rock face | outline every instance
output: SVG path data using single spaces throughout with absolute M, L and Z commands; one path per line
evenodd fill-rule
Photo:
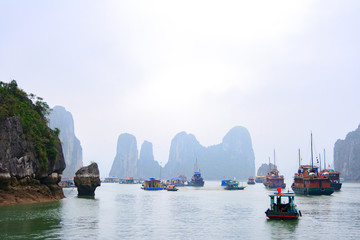
M 347 181 L 351 181 L 360 182 L 360 124 L 359 127 L 354 131 L 347 134 L 345 140 L 337 140 L 334 147 L 334 166 L 336 170 L 340 172 L 342 177 Z
M 74 178 L 74 182 L 78 190 L 78 195 L 81 196 L 94 196 L 95 194 L 95 189 L 99 186 L 101 185 L 98 166 L 96 163 L 93 163 L 88 166 L 80 168 L 76 173 Z
M 66 164 L 66 167 L 62 175 L 66 177 L 70 177 L 70 178 L 74 177 L 76 171 L 83 166 L 82 159 L 82 148 L 78 139 L 75 135 L 74 128 L 74 123 L 73 118 L 70 112 L 66 111 L 65 107 L 59 106 L 55 106 L 52 110 L 49 116 L 49 126 L 53 129 L 58 128 L 60 131 L 59 137 L 61 142 L 64 156 Z
M 269 164 L 262 164 L 259 168 L 257 172 L 257 176 L 266 176 L 269 172 L 270 168 L 273 169 L 275 168 L 274 164 L 270 163 L 270 167 L 269 168 Z
M 205 162 L 206 148 L 200 145 L 194 135 L 184 132 L 180 132 L 175 136 L 171 142 L 169 157 L 169 161 L 164 168 L 164 176 L 167 178 L 171 178 L 175 177 L 179 174 L 183 174 L 191 178 L 193 174 L 195 166 L 196 160 L 197 160 L 201 170 L 205 168 Z
M 0 83 L 0 151 L 0 205 L 20 203 L 39 202 L 59 200 L 64 197 L 62 190 L 57 184 L 60 180 L 60 175 L 66 167 L 60 141 L 56 134 L 46 125 L 46 120 L 43 113 L 46 109 L 46 103 L 38 101 L 34 104 L 27 98 L 27 94 L 18 88 L 16 82 L 13 81 L 9 84 Z
M 117 148 L 117 152 L 113 162 L 112 167 L 110 171 L 109 176 L 115 176 L 121 178 L 126 178 L 131 177 L 138 178 L 138 154 L 137 143 L 136 138 L 132 135 L 127 133 L 123 133 L 118 137 Z
M 169 160 L 165 167 L 164 171 L 167 178 L 175 177 L 179 174 L 184 174 L 189 177 L 191 177 L 195 169 L 195 162 L 197 161 L 203 177 L 209 180 L 216 180 L 224 178 L 222 177 L 231 178 L 236 177 L 240 179 L 246 179 L 250 176 L 254 176 L 255 170 L 255 159 L 250 135 L 246 128 L 238 126 L 231 129 L 225 136 L 220 144 L 208 147 L 203 147 L 192 134 L 187 134 L 184 132 L 177 134 L 172 141 L 170 149 Z
M 137 166 L 138 164 L 138 171 L 137 175 L 142 178 L 144 178 L 157 177 L 160 172 L 160 166 L 157 161 L 155 161 L 153 153 L 153 146 L 151 142 L 145 141 L 144 141 L 141 147 L 140 153 L 140 157 Z

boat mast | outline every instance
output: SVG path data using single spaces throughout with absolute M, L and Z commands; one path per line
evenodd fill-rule
M 321 166 L 322 168 L 321 163 L 321 154 L 319 154 L 319 158 L 320 166 L 320 172 L 322 169 Z
M 269 156 L 269 158 L 269 175 L 271 171 L 270 158 Z
M 326 169 L 326 165 L 325 152 L 325 148 L 324 150 L 324 169 Z
M 278 175 L 276 173 L 277 169 L 276 164 L 275 152 L 275 148 L 274 151 L 274 163 L 275 175 Z
M 299 154 L 299 169 L 301 166 L 301 161 L 300 148 L 298 152 Z
M 311 134 L 311 164 L 313 170 L 313 149 L 312 136 L 312 131 Z

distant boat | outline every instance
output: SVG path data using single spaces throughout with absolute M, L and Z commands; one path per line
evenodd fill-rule
M 188 184 L 186 176 L 182 175 L 179 176 L 174 178 L 173 177 L 170 181 L 170 184 L 180 187 L 178 186 L 188 186 Z
M 335 191 L 339 191 L 341 188 L 342 184 L 340 180 L 340 173 L 341 172 L 335 171 L 332 169 L 325 169 L 321 171 L 320 172 L 320 176 L 323 176 L 330 179 L 330 186 L 333 187 Z
M 146 180 L 145 179 L 144 185 L 142 187 L 143 190 L 155 191 L 158 190 L 164 190 L 165 188 L 163 184 L 161 183 L 160 179 L 150 178 Z
M 312 137 L 312 133 L 311 136 L 311 165 L 300 165 L 297 173 L 295 173 L 294 181 L 291 187 L 296 194 L 311 195 L 330 195 L 334 192 L 334 188 L 331 185 L 330 179 L 326 177 L 319 175 L 318 167 L 313 165 L 313 154 Z M 299 164 L 300 162 L 300 149 L 299 151 Z
M 273 219 L 282 219 L 280 220 L 292 219 L 296 220 L 300 215 L 301 217 L 301 212 L 300 210 L 298 211 L 295 204 L 294 205 L 294 200 L 295 194 L 293 193 L 281 193 L 281 188 L 279 187 L 277 193 L 271 194 L 269 195 L 270 199 L 270 206 L 265 213 L 268 218 Z M 283 202 L 282 199 L 287 199 L 287 202 Z
M 204 181 L 202 177 L 201 176 L 200 169 L 198 170 L 197 160 L 196 159 L 195 170 L 194 174 L 190 182 L 190 186 L 203 187 L 204 185 Z
M 243 186 L 239 186 L 239 182 L 234 180 L 227 180 L 225 183 L 225 188 L 223 189 L 228 190 L 243 190 L 246 188 Z
M 265 180 L 263 183 L 265 187 L 270 188 L 280 188 L 278 187 L 285 188 L 286 186 L 286 185 L 284 181 L 284 177 L 283 175 L 279 175 L 279 172 L 275 163 L 275 149 L 274 151 L 274 169 L 271 169 L 270 167 L 269 173 L 266 175 Z M 269 168 L 270 166 L 270 157 L 269 159 Z
M 70 188 L 75 187 L 74 178 L 65 177 L 61 177 L 61 180 L 58 185 L 63 188 Z
M 166 188 L 167 191 L 178 191 L 178 189 L 174 186 L 176 185 L 168 185 Z
M 253 177 L 249 177 L 248 180 L 247 184 L 251 185 L 255 184 L 255 178 Z
M 257 183 L 263 183 L 265 181 L 266 177 L 267 176 L 256 176 L 255 181 Z
M 119 182 L 119 178 L 114 176 L 108 176 L 110 177 L 106 177 L 104 180 L 105 183 L 115 183 Z
M 201 174 L 200 171 L 196 171 L 195 173 L 194 171 L 194 174 L 190 182 L 190 186 L 192 186 L 203 187 L 204 185 L 204 181 L 202 177 L 201 178 Z

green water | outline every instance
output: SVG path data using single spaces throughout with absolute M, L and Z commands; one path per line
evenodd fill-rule
M 141 190 L 139 185 L 104 184 L 96 190 L 96 195 L 94 199 L 78 198 L 76 189 L 63 189 L 67 198 L 55 203 L 32 204 L 0 207 L 0 239 L 173 239 L 357 239 L 360 234 L 360 184 L 344 183 L 341 191 L 337 192 L 330 196 L 295 196 L 295 202 L 303 215 L 299 220 L 289 221 L 268 220 L 264 214 L 270 203 L 268 194 L 274 192 L 268 190 L 261 184 L 247 186 L 245 190 L 235 191 L 224 191 L 219 182 L 211 182 L 207 181 L 204 188 L 185 187 L 176 192 L 159 191 L 153 192 Z M 287 181 L 288 186 L 292 183 Z

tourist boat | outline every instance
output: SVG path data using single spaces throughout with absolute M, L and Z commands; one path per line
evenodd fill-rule
M 335 191 L 339 191 L 341 189 L 342 183 L 340 181 L 340 172 L 336 171 L 332 169 L 325 169 L 321 171 L 320 172 L 320 177 L 324 176 L 325 178 L 329 178 L 330 180 L 330 185 Z
M 225 184 L 225 188 L 223 189 L 228 190 L 243 190 L 246 188 L 243 186 L 239 186 L 239 182 L 234 180 L 226 180 Z
M 164 190 L 165 188 L 163 184 L 161 183 L 160 179 L 150 178 L 146 180 L 145 180 L 143 185 L 142 188 L 142 189 L 147 190 L 153 191 L 156 190 Z
M 174 186 L 176 185 L 168 185 L 166 188 L 167 191 L 178 191 L 178 189 Z
M 281 189 L 279 186 L 277 193 L 271 194 L 269 195 L 270 199 L 270 206 L 265 213 L 268 218 L 273 219 L 279 219 L 284 220 L 291 219 L 295 220 L 299 218 L 300 215 L 301 217 L 301 212 L 300 210 L 298 211 L 294 202 L 295 193 L 281 193 Z M 283 200 L 287 202 L 285 202 L 281 201 Z
M 255 184 L 255 178 L 253 177 L 249 177 L 248 180 L 247 184 L 251 185 Z
M 274 169 L 269 168 L 269 173 L 266 175 L 265 180 L 263 183 L 265 187 L 270 188 L 280 188 L 278 187 L 285 188 L 286 186 L 286 185 L 284 181 L 284 177 L 283 175 L 279 175 L 279 172 L 275 163 L 275 150 L 274 153 Z M 269 161 L 269 167 L 271 166 L 270 163 L 270 158 Z
M 202 177 L 201 176 L 200 169 L 198 169 L 197 161 L 196 159 L 195 171 L 193 177 L 192 177 L 189 185 L 191 186 L 202 187 L 204 186 L 204 181 Z
M 74 178 L 65 177 L 61 177 L 61 180 L 58 185 L 63 188 L 71 188 L 75 187 Z
M 263 183 L 265 181 L 266 177 L 267 176 L 256 176 L 255 181 L 257 183 Z
M 312 137 L 311 133 L 311 165 L 300 165 L 300 149 L 299 152 L 299 168 L 297 173 L 295 173 L 294 181 L 292 185 L 292 189 L 296 194 L 311 195 L 330 195 L 334 192 L 334 188 L 331 185 L 330 179 L 322 175 L 322 177 L 319 173 L 318 167 L 313 165 L 313 154 Z
M 174 185 L 178 187 L 183 186 L 188 186 L 188 184 L 187 179 L 185 175 L 180 175 L 180 176 L 173 178 L 170 180 L 170 184 Z

